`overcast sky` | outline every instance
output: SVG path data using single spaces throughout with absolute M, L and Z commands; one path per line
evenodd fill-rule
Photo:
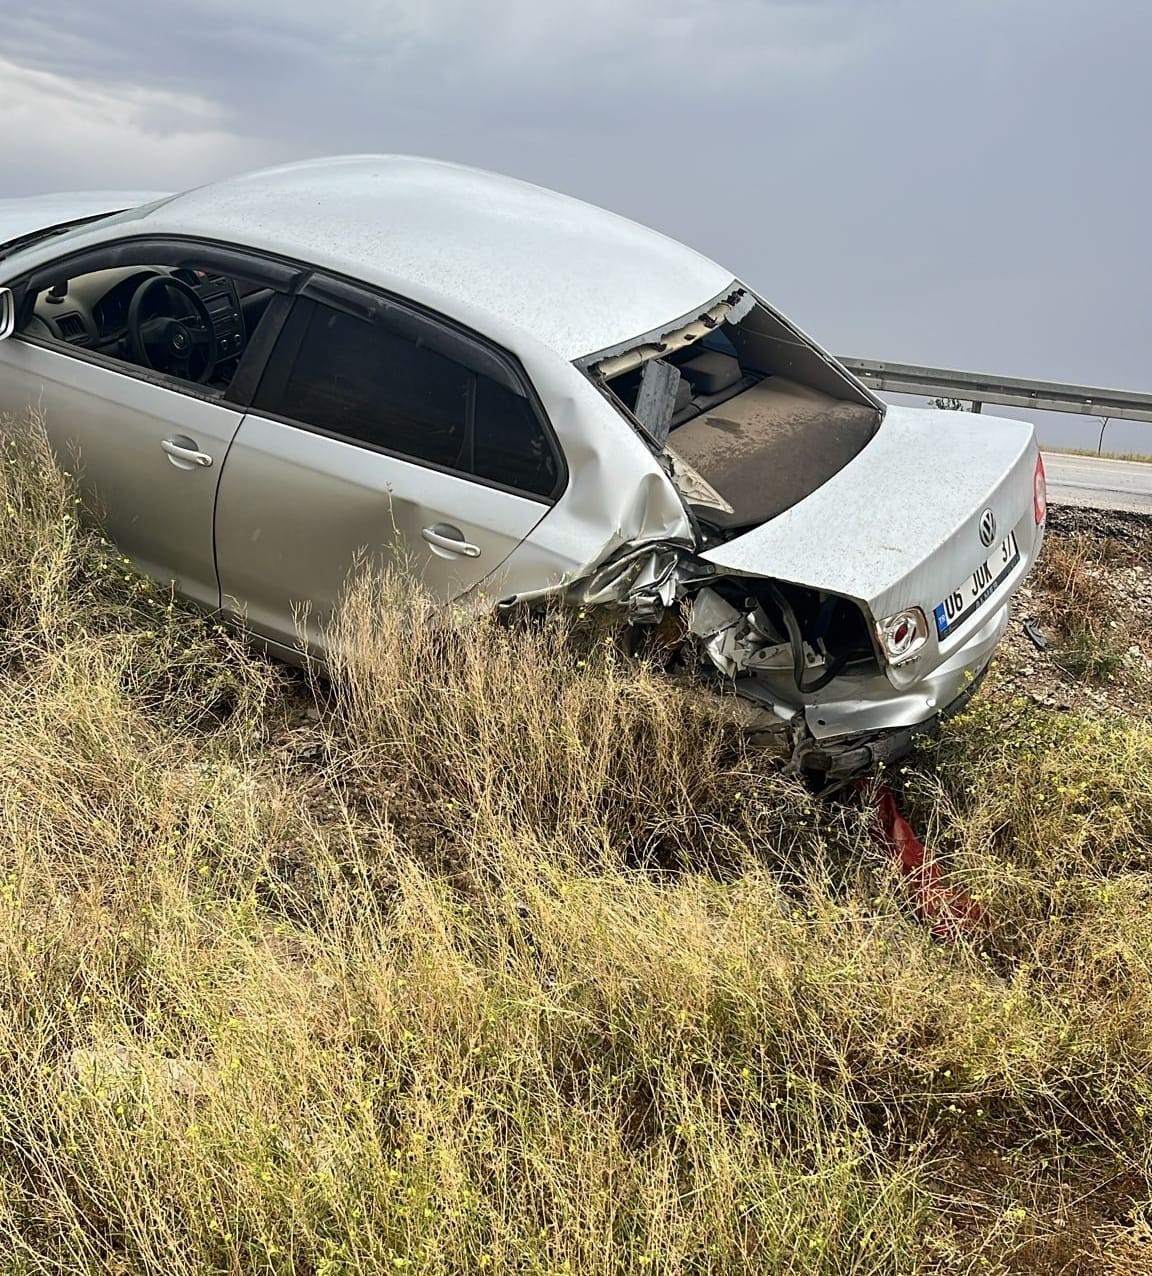
M 0 196 L 97 187 L 179 188 L 287 158 L 363 150 L 428 154 L 507 172 L 599 203 L 663 230 L 725 263 L 836 352 L 1148 390 L 1152 309 L 1151 6 L 1144 0 L 496 0 L 204 0 L 182 6 L 147 0 L 1 0 L 0 5 Z M 1109 447 L 1152 445 L 1151 426 L 1109 431 Z

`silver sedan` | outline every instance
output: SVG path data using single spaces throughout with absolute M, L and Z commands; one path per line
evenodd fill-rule
M 428 160 L 381 156 L 332 159 L 271 169 L 167 197 L 143 192 L 0 201 L 0 410 L 18 418 L 38 407 L 58 452 L 75 462 L 112 538 L 144 571 L 243 626 L 271 651 L 295 659 L 306 645 L 323 656 L 327 621 L 354 566 L 401 557 L 439 599 L 507 607 L 549 600 L 611 609 L 624 624 L 670 634 L 679 667 L 740 696 L 788 737 L 795 765 L 836 777 L 893 757 L 968 695 L 1007 626 L 1010 600 L 1040 550 L 1045 512 L 1044 475 L 1032 427 L 1016 420 L 887 406 L 747 285 L 691 249 L 605 211 L 511 179 Z

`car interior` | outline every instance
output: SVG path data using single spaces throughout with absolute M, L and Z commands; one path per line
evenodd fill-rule
M 138 265 L 89 272 L 58 282 L 37 294 L 32 314 L 23 330 L 26 335 L 60 342 L 199 385 L 211 392 L 225 393 L 248 342 L 275 293 L 265 286 L 195 268 Z
M 667 448 L 722 497 L 722 507 L 711 501 L 695 510 L 702 524 L 726 539 L 786 511 L 844 467 L 872 439 L 880 419 L 874 403 L 861 399 L 817 357 L 811 355 L 768 311 L 756 306 L 736 323 L 725 322 L 704 336 L 606 379 L 605 388 L 629 413 L 667 439 Z M 654 365 L 663 365 L 667 385 L 653 399 L 658 420 L 645 421 L 644 384 Z

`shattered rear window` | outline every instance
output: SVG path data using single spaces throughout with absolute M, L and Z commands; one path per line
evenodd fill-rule
M 651 441 L 664 447 L 673 460 L 673 479 L 701 521 L 729 535 L 777 516 L 825 483 L 862 451 L 879 426 L 882 411 L 871 395 L 837 367 L 806 337 L 770 308 L 742 293 L 721 301 L 664 336 L 638 338 L 634 346 L 585 362 L 587 371 Z

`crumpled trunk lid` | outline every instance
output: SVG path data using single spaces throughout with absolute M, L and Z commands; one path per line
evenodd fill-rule
M 988 558 L 993 549 L 981 540 L 979 521 L 984 510 L 991 509 L 997 526 L 992 548 L 1009 532 L 1016 531 L 1024 565 L 1031 562 L 1039 535 L 1033 516 L 1033 480 L 1038 450 L 1031 424 L 978 414 L 889 406 L 879 430 L 853 460 L 808 496 L 773 519 L 702 553 L 701 557 L 734 574 L 765 576 L 852 598 L 878 619 L 910 606 L 922 607 L 931 621 L 933 609 Z

